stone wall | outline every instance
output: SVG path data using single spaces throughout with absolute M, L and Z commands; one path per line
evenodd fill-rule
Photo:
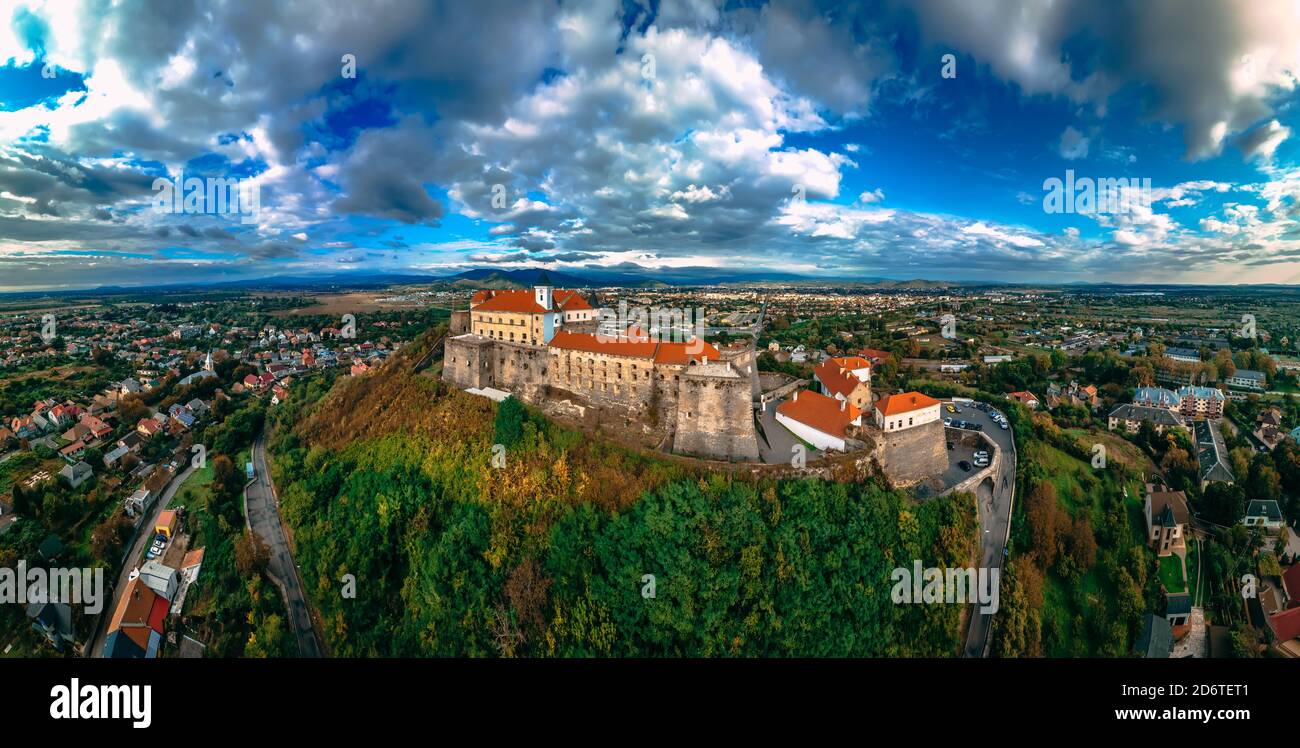
M 878 448 L 880 452 L 880 462 L 886 475 L 895 486 L 908 486 L 944 473 L 948 467 L 948 458 L 945 441 L 943 421 L 933 421 L 919 426 L 891 432 L 881 432 Z
M 724 460 L 755 461 L 759 459 L 757 436 L 753 421 L 751 378 L 738 372 L 729 363 L 719 364 L 695 365 L 682 375 L 677 401 L 673 449 L 681 453 Z

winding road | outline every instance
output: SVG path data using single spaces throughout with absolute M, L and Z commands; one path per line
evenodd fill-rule
M 298 571 L 282 527 L 278 509 L 278 503 L 265 458 L 265 438 L 260 434 L 253 445 L 252 456 L 256 476 L 245 488 L 245 500 L 248 522 L 253 531 L 267 544 L 269 551 L 269 573 L 278 582 L 285 599 L 288 610 L 288 620 L 297 641 L 300 656 L 310 658 L 321 657 L 321 652 L 311 620 Z
M 993 476 L 993 484 L 990 490 L 983 481 L 975 493 L 981 532 L 979 565 L 984 568 L 1001 570 L 1009 532 L 1016 480 L 1016 454 L 1011 431 L 1001 429 L 988 415 L 969 404 L 961 403 L 962 413 L 953 417 L 981 424 L 984 432 L 996 445 L 999 453 L 998 469 Z M 990 632 L 995 613 L 981 613 L 979 604 L 971 605 L 971 615 L 963 656 L 977 658 L 986 656 L 989 650 Z

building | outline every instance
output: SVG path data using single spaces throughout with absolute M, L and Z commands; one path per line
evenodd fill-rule
M 915 391 L 887 396 L 875 403 L 875 423 L 880 430 L 887 433 L 906 429 L 940 420 L 940 401 Z
M 1036 410 L 1039 406 L 1040 400 L 1034 395 L 1027 391 L 1012 392 L 1007 394 L 1007 398 L 1023 405 L 1032 410 Z
M 155 534 L 161 534 L 166 536 L 169 540 L 173 538 L 178 524 L 177 512 L 171 509 L 167 509 L 160 512 L 154 528 Z
M 1172 626 L 1181 626 L 1187 623 L 1191 614 L 1192 602 L 1189 593 L 1166 593 L 1166 621 Z
M 1177 395 L 1179 400 L 1178 409 L 1181 414 L 1188 417 L 1209 418 L 1222 418 L 1224 405 L 1226 399 L 1222 391 L 1214 387 L 1188 385 L 1178 388 Z
M 1144 507 L 1149 543 L 1158 556 L 1167 556 L 1175 553 L 1182 554 L 1185 550 L 1185 534 L 1189 519 L 1186 497 L 1182 491 L 1169 491 L 1167 487 L 1148 484 Z
M 1173 428 L 1187 428 L 1183 419 L 1179 414 L 1165 408 L 1131 404 L 1123 404 L 1116 407 L 1108 416 L 1108 428 L 1113 431 L 1122 430 L 1127 433 L 1133 434 L 1138 432 L 1143 421 L 1150 422 L 1157 433 L 1162 434 Z
M 819 384 L 821 393 L 839 400 L 847 401 L 863 412 L 871 405 L 871 363 L 862 357 L 852 356 L 848 357 L 830 357 L 814 368 L 814 376 Z
M 1194 423 L 1193 434 L 1197 456 L 1200 483 L 1202 488 L 1215 481 L 1231 483 L 1236 479 L 1228 466 L 1228 458 L 1226 446 L 1216 424 L 1209 421 L 1201 420 Z
M 1160 387 L 1139 387 L 1135 392 L 1132 403 L 1136 405 L 1176 410 L 1180 404 L 1180 397 L 1171 390 Z
M 847 451 L 847 431 L 850 426 L 860 426 L 862 410 L 846 401 L 808 390 L 798 390 L 776 408 L 775 419 L 802 440 L 821 450 Z
M 169 601 L 175 599 L 178 586 L 178 578 L 176 570 L 166 566 L 155 560 L 146 562 L 139 570 L 138 574 L 139 578 L 148 588 Z
M 1248 527 L 1258 527 L 1269 530 L 1281 529 L 1285 524 L 1279 504 L 1273 500 L 1251 500 L 1240 523 Z
M 1172 627 L 1167 619 L 1152 614 L 1148 614 L 1144 623 L 1143 631 L 1135 641 L 1133 653 L 1146 658 L 1169 658 L 1172 651 L 1173 641 Z
M 109 622 L 102 656 L 110 658 L 157 658 L 161 646 L 164 622 L 168 611 L 168 601 L 146 585 L 139 576 L 130 579 Z
M 642 417 L 669 433 L 674 451 L 697 456 L 733 460 L 757 460 L 759 455 L 753 404 L 760 394 L 755 354 L 751 346 L 722 352 L 698 336 L 679 341 L 656 339 L 634 325 L 617 336 L 561 329 L 563 307 L 579 304 L 573 299 L 556 307 L 549 286 L 540 285 L 525 299 L 519 292 L 476 295 L 482 300 L 470 310 L 470 332 L 446 338 L 443 379 L 464 390 L 501 390 L 541 406 L 564 400 L 623 411 Z
M 93 477 L 94 472 L 91 466 L 82 460 L 73 464 L 64 467 L 59 474 L 71 488 L 76 489 Z
M 1263 372 L 1246 369 L 1237 369 L 1233 375 L 1225 379 L 1224 383 L 1231 388 L 1243 389 L 1263 392 L 1267 387 L 1267 380 L 1266 376 Z
M 595 311 L 576 291 L 552 288 L 548 275 L 542 272 L 531 290 L 480 290 L 471 297 L 470 320 L 470 333 L 494 340 L 532 344 L 546 344 L 564 324 L 595 321 Z

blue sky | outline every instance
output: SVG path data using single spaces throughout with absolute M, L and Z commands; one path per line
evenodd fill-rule
M 166 10 L 88 2 L 21 3 L 0 21 L 0 291 L 225 280 L 283 275 L 457 272 L 472 267 L 539 266 L 585 275 L 628 273 L 691 282 L 769 271 L 825 279 L 922 278 L 1038 283 L 1080 281 L 1235 283 L 1294 282 L 1300 277 L 1300 146 L 1296 145 L 1300 7 L 1287 1 L 1163 0 L 1135 3 L 928 0 L 839 3 L 592 2 L 586 3 L 228 3 L 215 7 L 179 0 Z M 1149 180 L 1150 191 L 1128 193 L 1119 211 L 1052 213 L 1045 210 L 1045 181 L 1077 178 Z M 157 204 L 158 183 L 183 177 L 239 181 L 257 204 L 174 212 Z

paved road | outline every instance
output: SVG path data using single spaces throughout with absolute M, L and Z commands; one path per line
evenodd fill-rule
M 985 413 L 975 408 L 973 404 L 959 404 L 963 411 L 959 414 L 950 414 L 943 410 L 943 415 L 982 424 L 984 433 L 994 441 L 1000 454 L 999 468 L 993 476 L 994 484 L 991 494 L 987 495 L 982 492 L 976 493 L 981 532 L 980 567 L 1001 570 L 1004 559 L 1004 550 L 1013 506 L 1016 468 L 1016 462 L 1011 431 L 1002 429 Z M 980 613 L 978 605 L 973 605 L 964 653 L 968 657 L 983 657 L 987 651 L 993 614 Z
M 268 545 L 270 555 L 269 570 L 283 585 L 288 611 L 288 621 L 297 640 L 300 656 L 313 658 L 321 656 L 295 563 L 280 522 L 278 503 L 265 460 L 264 437 L 259 436 L 254 444 L 252 452 L 256 475 L 255 480 L 244 490 L 249 523 L 258 536 Z
M 776 409 L 785 398 L 781 398 L 767 403 L 761 415 L 763 431 L 769 441 L 765 442 L 760 436 L 758 443 L 762 462 L 770 464 L 789 464 L 794 454 L 792 448 L 801 441 L 775 419 Z M 814 448 L 806 450 L 805 457 L 806 462 L 810 462 L 822 456 L 822 451 Z
M 152 531 L 161 512 L 168 507 L 175 494 L 195 470 L 193 465 L 187 463 L 186 469 L 173 477 L 147 518 L 147 522 L 143 524 L 133 545 L 126 557 L 113 588 L 113 597 L 100 614 L 91 648 L 85 655 L 89 657 L 100 657 L 106 635 L 106 628 L 128 583 L 130 574 L 142 560 L 147 545 L 151 542 L 154 535 Z

